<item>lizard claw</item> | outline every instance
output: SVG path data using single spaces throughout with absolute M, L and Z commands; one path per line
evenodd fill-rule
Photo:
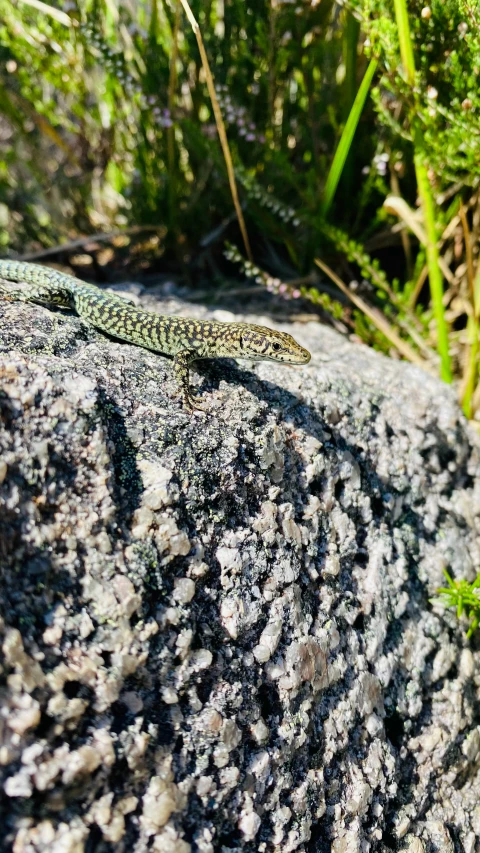
M 3 301 L 13 302 L 18 301 L 18 295 L 17 297 L 13 295 L 11 291 L 10 291 L 6 288 L 4 286 L 0 285 L 0 299 L 5 300 Z
M 208 404 L 200 402 L 197 398 L 189 394 L 185 394 L 183 397 L 183 402 L 184 408 L 193 414 L 205 413 L 209 411 L 209 407 Z

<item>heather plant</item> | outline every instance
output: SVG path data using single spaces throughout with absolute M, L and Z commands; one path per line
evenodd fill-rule
M 3 234 L 4 246 L 36 237 L 42 246 L 65 237 L 71 232 L 136 224 L 162 225 L 166 229 L 167 245 L 181 247 L 182 259 L 187 261 L 203 236 L 231 212 L 231 197 L 218 140 L 215 120 L 195 37 L 177 1 L 145 0 L 127 4 L 104 0 L 63 4 L 61 12 L 52 6 L 0 0 L 0 108 L 6 128 L 0 143 L 5 167 L 0 177 L 0 198 L 8 221 Z M 333 0 L 316 5 L 300 0 L 297 4 L 232 1 L 226 15 L 222 4 L 199 1 L 191 5 L 201 27 L 234 158 L 248 168 L 265 165 L 267 181 L 286 181 L 295 200 L 299 202 L 297 174 L 304 174 L 303 189 L 320 183 L 328 161 L 327 139 L 334 140 L 332 125 L 340 123 L 343 100 L 334 74 L 342 58 L 342 31 L 332 19 Z M 275 224 L 265 236 L 274 236 Z
M 414 139 L 412 118 L 417 119 L 422 126 L 423 144 L 437 192 L 446 191 L 452 184 L 476 188 L 480 177 L 480 138 L 478 73 L 480 68 L 479 6 L 476 0 L 434 0 L 430 3 L 410 2 L 407 9 L 411 41 L 414 80 L 409 80 L 409 70 L 402 59 L 401 30 L 392 12 L 392 4 L 376 0 L 354 0 L 352 6 L 361 19 L 363 31 L 368 39 L 368 49 L 378 55 L 382 74 L 371 92 L 381 121 L 383 139 L 395 147 L 392 153 L 396 162 L 407 157 Z
M 458 210 L 449 212 L 458 214 L 463 195 L 471 198 L 471 189 L 477 189 L 480 173 L 480 126 L 478 120 L 479 101 L 476 83 L 480 59 L 480 41 L 478 27 L 479 10 L 468 0 L 435 1 L 431 6 L 417 4 L 417 14 L 409 15 L 406 0 L 395 0 L 395 18 L 378 19 L 383 3 L 367 1 L 356 5 L 362 16 L 372 49 L 377 46 L 383 72 L 380 83 L 373 94 L 383 126 L 390 129 L 392 145 L 403 138 L 413 147 L 413 162 L 425 231 L 424 242 L 442 378 L 452 381 L 452 364 L 444 304 L 443 277 L 460 290 L 462 283 L 445 262 L 442 267 L 439 256 L 437 222 L 440 216 L 441 198 L 450 197 L 452 182 Z M 475 319 L 477 311 L 472 263 L 461 271 L 467 288 L 470 313 Z M 473 384 L 467 376 L 464 398 L 464 410 L 471 415 Z M 471 237 L 466 216 L 461 217 L 466 256 L 471 255 Z M 467 373 L 476 372 L 476 341 L 470 340 L 470 352 L 475 352 L 475 362 L 470 358 Z M 397 158 L 403 156 L 397 144 Z

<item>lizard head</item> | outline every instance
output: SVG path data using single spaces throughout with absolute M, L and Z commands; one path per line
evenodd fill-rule
M 304 364 L 310 361 L 311 355 L 306 349 L 299 345 L 291 335 L 261 326 L 244 324 L 240 331 L 239 345 L 240 351 L 237 355 L 260 360 L 269 360 L 291 364 Z

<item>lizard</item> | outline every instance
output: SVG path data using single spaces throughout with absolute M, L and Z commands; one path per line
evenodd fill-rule
M 189 365 L 196 360 L 222 357 L 245 358 L 256 360 L 267 360 L 292 364 L 307 364 L 310 360 L 311 354 L 290 335 L 264 326 L 240 322 L 223 322 L 212 320 L 203 320 L 173 315 L 164 315 L 138 308 L 123 298 L 106 292 L 71 275 L 36 264 L 11 260 L 0 260 L 0 278 L 9 281 L 26 283 L 29 287 L 11 292 L 0 285 L 3 298 L 10 301 L 18 300 L 75 309 L 78 315 L 89 324 L 115 337 L 165 355 L 173 356 L 175 377 L 184 407 L 191 412 L 207 408 L 192 395 L 189 380 Z

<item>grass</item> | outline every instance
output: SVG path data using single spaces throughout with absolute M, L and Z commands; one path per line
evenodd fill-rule
M 247 256 L 252 261 L 252 253 L 244 218 L 239 199 L 232 158 L 226 132 L 225 125 L 216 92 L 213 77 L 199 26 L 192 12 L 187 0 L 180 0 L 197 41 L 202 64 L 205 75 L 208 91 L 213 110 L 216 125 L 225 161 L 230 189 Z
M 480 624 L 480 574 L 478 574 L 474 581 L 470 583 L 465 580 L 454 580 L 447 571 L 443 571 L 448 585 L 437 590 L 437 597 L 432 599 L 432 603 L 441 605 L 446 608 L 455 608 L 456 615 L 459 620 L 465 615 L 469 624 L 466 634 L 469 639 L 477 629 Z
M 368 66 L 349 113 L 326 180 L 321 207 L 322 216 L 326 217 L 331 207 L 336 190 L 343 173 L 347 158 L 352 146 L 357 126 L 365 106 L 371 84 L 377 69 L 378 63 L 376 59 L 371 59 Z

